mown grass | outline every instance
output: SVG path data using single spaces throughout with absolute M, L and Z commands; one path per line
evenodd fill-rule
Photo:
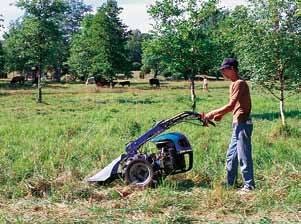
M 124 152 L 125 144 L 147 131 L 156 121 L 167 118 L 184 110 L 190 110 L 190 95 L 187 82 L 164 82 L 161 89 L 151 89 L 146 82 L 133 82 L 130 88 L 98 88 L 81 84 L 48 84 L 43 90 L 43 104 L 37 104 L 37 90 L 28 85 L 22 88 L 9 86 L 5 80 L 0 83 L 0 144 L 0 222 L 27 223 L 194 223 L 263 223 L 282 222 L 287 223 L 300 221 L 301 199 L 301 103 L 298 95 L 289 98 L 285 105 L 288 125 L 285 129 L 280 125 L 277 101 L 255 89 L 252 90 L 254 127 L 253 138 L 253 152 L 257 190 L 253 193 L 246 196 L 237 195 L 236 190 L 224 190 L 220 184 L 225 179 L 225 155 L 231 133 L 231 115 L 227 115 L 216 127 L 207 128 L 184 124 L 174 127 L 169 131 L 179 131 L 187 136 L 194 150 L 194 166 L 192 171 L 167 178 L 161 185 L 153 189 L 134 189 L 124 185 L 121 180 L 106 186 L 96 186 L 87 184 L 84 179 Z M 210 93 L 202 93 L 200 82 L 197 86 L 197 110 L 207 112 L 228 102 L 228 82 L 210 82 Z M 146 144 L 143 150 L 152 150 L 152 144 Z

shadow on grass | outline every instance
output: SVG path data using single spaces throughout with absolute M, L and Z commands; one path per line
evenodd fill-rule
M 208 180 L 210 179 L 205 178 L 205 179 L 198 182 L 193 181 L 189 179 L 183 180 L 178 182 L 176 189 L 179 191 L 185 191 L 190 190 L 195 187 L 200 188 L 208 188 L 208 189 L 212 187 L 211 185 L 211 181 Z
M 59 81 L 61 82 L 55 81 L 49 81 L 50 83 L 65 84 L 77 85 L 80 84 L 85 84 L 85 81 Z
M 68 87 L 63 85 L 63 83 L 55 82 L 47 82 L 47 85 L 43 87 L 43 88 L 47 89 L 45 88 L 50 89 L 67 89 Z
M 278 119 L 281 117 L 280 112 L 267 112 L 269 113 L 253 114 L 252 113 L 252 117 L 257 119 L 270 120 L 270 121 Z M 301 111 L 295 110 L 291 111 L 285 112 L 285 116 L 291 118 L 301 118 Z
M 28 81 L 23 84 L 18 84 L 20 83 L 15 84 L 11 84 L 8 82 L 0 82 L 0 89 L 7 90 L 24 90 L 33 89 L 37 88 L 36 84 L 35 87 L 32 82 Z M 56 83 L 57 85 L 47 85 L 42 87 L 42 88 L 55 89 L 65 89 L 69 87 L 63 86 L 59 83 Z M 56 84 L 52 82 L 46 83 L 51 84 Z
M 3 96 L 4 97 L 5 96 L 9 96 L 11 94 L 5 93 L 0 93 L 0 97 Z
M 140 104 L 155 104 L 161 102 L 157 100 L 148 99 L 140 100 L 124 99 L 117 99 L 116 102 L 120 104 L 135 104 L 133 105 Z
M 9 90 L 22 90 L 31 89 L 33 88 L 31 82 L 30 84 L 26 82 L 23 84 L 11 84 L 8 82 L 1 82 L 0 85 L 0 89 Z
M 171 89 L 175 90 L 180 89 L 178 90 L 183 89 L 189 89 L 190 87 L 190 85 L 186 85 L 188 86 L 167 86 L 168 89 Z M 229 87 L 227 86 L 212 86 L 214 87 L 210 87 L 209 90 L 211 92 L 215 90 L 222 89 L 227 89 L 228 91 Z M 202 90 L 202 87 L 195 87 L 196 90 Z

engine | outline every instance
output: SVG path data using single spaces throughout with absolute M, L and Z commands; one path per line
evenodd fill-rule
M 162 142 L 157 142 L 158 154 L 157 159 L 157 163 L 163 175 L 169 175 L 179 170 L 185 169 L 186 165 L 185 160 L 185 158 L 183 154 L 178 154 L 176 150 L 175 145 L 170 141 L 164 141 Z

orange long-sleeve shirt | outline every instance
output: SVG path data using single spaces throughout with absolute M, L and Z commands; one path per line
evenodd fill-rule
M 246 121 L 246 119 L 250 116 L 251 110 L 251 100 L 250 93 L 248 85 L 244 80 L 239 79 L 231 83 L 230 90 L 230 100 L 228 104 L 218 109 L 211 112 L 214 116 L 221 116 L 221 117 L 227 113 L 232 111 L 233 113 L 233 122 L 238 123 Z

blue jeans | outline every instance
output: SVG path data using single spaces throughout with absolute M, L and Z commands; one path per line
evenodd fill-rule
M 255 188 L 254 174 L 253 170 L 252 151 L 251 138 L 253 127 L 252 120 L 248 119 L 247 121 L 240 123 L 233 123 L 232 127 L 233 129 L 231 141 L 229 148 L 227 152 L 227 168 L 228 184 L 232 186 L 235 184 L 237 177 L 238 164 L 239 164 L 244 182 L 244 187 L 249 188 Z

